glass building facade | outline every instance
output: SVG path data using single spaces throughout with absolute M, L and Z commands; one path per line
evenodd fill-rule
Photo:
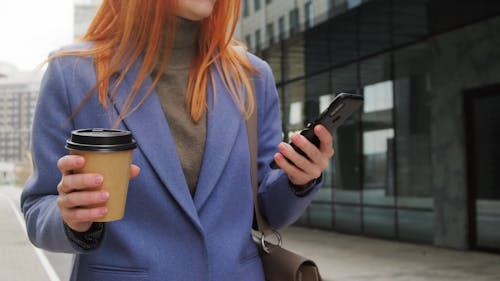
M 270 64 L 274 72 L 280 96 L 285 139 L 302 128 L 328 105 L 336 93 L 347 91 L 365 95 L 364 107 L 334 134 L 335 156 L 325 174 L 325 185 L 297 224 L 304 226 L 348 233 L 430 244 L 452 248 L 500 251 L 500 32 L 500 1 L 422 0 L 374 0 L 369 1 L 331 1 L 321 21 L 313 18 L 316 1 L 306 1 L 305 9 L 285 11 L 277 20 L 266 20 L 265 25 L 279 27 L 276 34 L 261 34 L 269 41 L 252 49 Z M 291 27 L 283 32 L 284 22 Z

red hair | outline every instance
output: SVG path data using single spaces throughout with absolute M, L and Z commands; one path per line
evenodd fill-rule
M 93 42 L 93 48 L 85 51 L 60 52 L 56 57 L 67 55 L 93 56 L 97 75 L 97 84 L 89 92 L 88 97 L 97 90 L 99 101 L 103 107 L 107 106 L 108 94 L 112 99 L 116 94 L 117 88 L 134 63 L 141 57 L 142 62 L 136 79 L 127 96 L 125 104 L 121 110 L 116 125 L 140 106 L 146 97 L 152 92 L 168 62 L 172 49 L 178 19 L 175 15 L 176 0 L 156 0 L 152 1 L 129 0 L 104 0 L 82 40 Z M 189 108 L 192 119 L 196 122 L 200 120 L 207 107 L 207 89 L 208 81 L 213 82 L 213 73 L 209 70 L 214 66 L 239 108 L 247 118 L 254 109 L 254 93 L 248 73 L 256 71 L 245 55 L 233 46 L 242 44 L 232 39 L 240 13 L 240 0 L 216 0 L 211 15 L 201 21 L 197 37 L 197 51 L 194 58 L 189 77 L 186 96 L 186 104 Z M 147 94 L 142 100 L 136 101 L 137 92 L 141 85 L 148 77 L 159 62 L 159 69 Z M 115 73 L 120 73 L 114 86 L 110 89 L 109 80 Z M 166 50 L 160 50 L 165 34 L 173 34 L 166 39 Z

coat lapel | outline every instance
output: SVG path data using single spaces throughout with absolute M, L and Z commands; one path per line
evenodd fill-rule
M 157 96 L 156 91 L 153 91 L 140 107 L 124 120 L 124 125 L 132 132 L 138 146 L 149 162 L 163 184 L 178 203 L 199 229 L 201 229 L 201 225 L 183 173 L 177 152 L 175 143 L 170 132 L 163 110 Z M 118 94 L 114 102 L 115 109 L 119 112 L 125 103 L 126 95 L 131 88 L 139 70 L 140 62 L 136 62 L 131 70 L 129 71 L 119 89 Z M 149 76 L 139 90 L 137 100 L 141 100 L 153 82 Z
M 202 165 L 194 200 L 197 210 L 201 209 L 216 186 L 223 172 L 236 140 L 238 133 L 244 124 L 242 116 L 233 99 L 218 75 L 214 75 L 216 95 L 215 98 L 210 84 L 207 89 L 208 106 L 207 123 L 207 136 Z M 217 72 L 212 68 L 215 74 Z

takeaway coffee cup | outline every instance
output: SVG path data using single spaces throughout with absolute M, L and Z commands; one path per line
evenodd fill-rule
M 110 196 L 106 205 L 108 212 L 106 216 L 98 221 L 102 222 L 113 221 L 123 218 L 124 214 L 129 181 L 130 169 L 133 151 L 138 146 L 129 131 L 109 129 L 93 128 L 91 129 L 83 129 L 72 131 L 70 139 L 67 140 L 66 145 L 72 155 L 82 155 L 85 159 L 85 166 L 81 169 L 73 172 L 78 173 L 97 173 L 103 175 L 103 180 L 102 189 L 108 191 Z

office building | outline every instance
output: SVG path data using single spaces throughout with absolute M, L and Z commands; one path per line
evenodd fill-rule
M 0 74 L 0 88 L 0 162 L 16 163 L 20 163 L 25 161 L 27 157 L 31 133 L 30 132 L 36 99 L 39 89 L 40 78 L 38 74 L 24 73 L 16 72 L 14 67 L 0 63 L 0 69 L 4 70 L 9 69 L 8 73 L 5 72 Z
M 75 40 L 80 39 L 84 35 L 98 8 L 102 1 L 103 0 L 74 0 L 74 36 Z
M 500 110 L 500 32 L 500 1 L 407 0 L 403 1 L 382 0 L 358 1 L 338 0 L 242 0 L 241 35 L 254 52 L 270 63 L 274 72 L 281 101 L 285 136 L 300 129 L 326 107 L 336 93 L 347 91 L 365 95 L 364 107 L 335 133 L 335 156 L 328 170 L 324 173 L 325 185 L 300 221 L 300 225 L 348 233 L 430 244 L 448 248 L 500 251 Z

